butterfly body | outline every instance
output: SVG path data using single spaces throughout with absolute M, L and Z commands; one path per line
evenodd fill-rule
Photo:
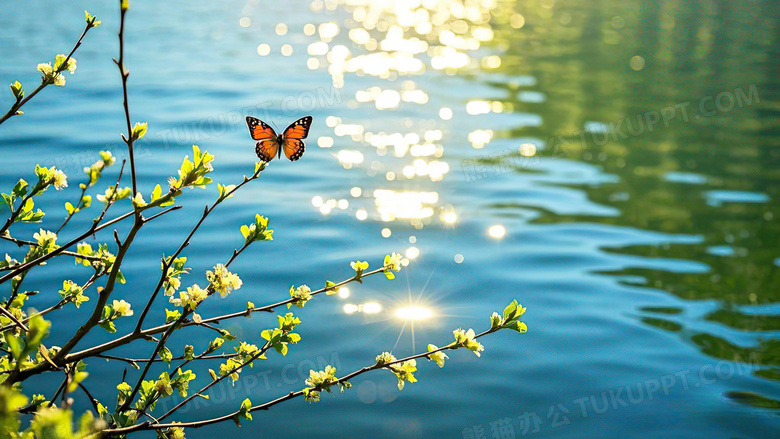
M 258 157 L 263 161 L 270 162 L 273 158 L 277 157 L 281 158 L 282 150 L 290 161 L 295 161 L 301 158 L 305 150 L 305 143 L 301 140 L 307 137 L 312 121 L 312 116 L 308 116 L 298 119 L 287 127 L 282 133 L 277 135 L 273 128 L 261 120 L 247 115 L 246 121 L 250 134 L 253 139 L 258 141 L 255 147 L 255 151 Z

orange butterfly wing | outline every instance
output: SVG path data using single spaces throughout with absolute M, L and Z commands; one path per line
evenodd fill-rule
M 292 161 L 295 161 L 301 158 L 305 150 L 305 143 L 301 140 L 307 137 L 312 121 L 312 116 L 306 116 L 294 122 L 285 129 L 282 136 L 282 141 L 284 152 L 287 158 Z
M 255 140 L 265 140 L 271 138 L 276 139 L 277 135 L 271 127 L 261 120 L 250 116 L 246 116 L 246 122 L 250 132 L 251 137 Z
M 263 121 L 247 115 L 246 121 L 251 137 L 255 140 L 259 140 L 256 144 L 255 151 L 257 156 L 262 160 L 268 162 L 281 153 L 277 135 L 273 129 Z
M 269 162 L 280 153 L 280 146 L 276 138 L 272 139 L 269 139 L 257 142 L 255 149 L 256 154 L 262 161 Z

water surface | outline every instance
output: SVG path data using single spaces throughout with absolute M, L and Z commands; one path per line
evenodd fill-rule
M 298 162 L 275 161 L 262 176 L 209 218 L 186 252 L 194 268 L 190 283 L 242 243 L 237 228 L 258 213 L 269 216 L 276 240 L 253 247 L 233 265 L 245 284 L 227 300 L 210 302 L 200 313 L 205 316 L 284 298 L 291 284 L 317 285 L 349 276 L 348 261 L 361 258 L 377 266 L 386 252 L 401 251 L 410 262 L 393 283 L 377 278 L 350 287 L 350 297 L 321 297 L 300 310 L 302 343 L 284 359 L 273 358 L 245 373 L 240 385 L 215 388 L 210 401 L 186 410 L 182 420 L 217 416 L 236 409 L 247 394 L 255 404 L 301 388 L 309 369 L 334 364 L 344 373 L 372 363 L 376 353 L 391 349 L 398 357 L 447 343 L 455 327 L 485 329 L 488 315 L 516 297 L 527 309 L 528 334 L 500 333 L 485 339 L 483 357 L 455 351 L 444 369 L 420 361 L 417 382 L 399 392 L 391 373 L 374 373 L 354 379 L 354 389 L 311 405 L 297 399 L 256 415 L 240 431 L 254 436 L 375 437 L 766 437 L 778 431 L 780 296 L 778 133 L 780 7 L 776 2 L 682 1 L 454 1 L 233 1 L 133 3 L 127 27 L 132 119 L 149 122 L 149 134 L 138 150 L 139 184 L 145 194 L 172 174 L 194 142 L 216 155 L 214 180 L 231 184 L 250 171 L 255 158 L 242 118 L 253 114 L 281 127 L 308 113 L 315 117 L 304 158 Z M 0 81 L 21 80 L 30 91 L 37 78 L 34 66 L 68 49 L 80 31 L 83 8 L 99 16 L 104 25 L 90 33 L 77 53 L 78 69 L 65 88 L 47 89 L 0 129 L 0 146 L 5 152 L 0 181 L 5 189 L 39 163 L 66 169 L 73 187 L 101 148 L 124 157 L 118 136 L 123 126 L 119 75 L 115 68 L 117 14 L 112 5 L 83 1 L 56 5 L 35 1 L 8 5 L 0 18 Z M 123 271 L 130 282 L 115 293 L 140 307 L 152 287 L 160 256 L 176 248 L 217 189 L 187 192 L 184 209 L 145 227 Z M 68 260 L 44 266 L 25 288 L 42 290 L 30 305 L 47 307 L 61 279 L 74 273 Z M 125 365 L 91 360 L 88 386 L 109 406 Z M 224 324 L 238 336 L 253 339 L 276 318 L 258 315 L 249 320 Z M 394 317 L 395 310 L 412 302 L 431 308 L 435 317 L 412 324 Z M 47 193 L 42 199 L 52 224 L 59 224 L 67 194 Z M 53 316 L 55 325 L 71 329 L 84 315 L 84 309 Z M 212 437 L 235 428 L 224 424 L 191 431 L 189 437 Z M 203 329 L 175 341 L 204 345 L 214 335 Z M 344 313 L 344 305 L 381 305 L 380 313 Z M 59 378 L 47 376 L 29 386 L 49 393 Z M 149 348 L 140 343 L 116 353 L 143 357 Z M 83 214 L 64 235 L 75 236 L 92 217 Z M 50 344 L 64 344 L 69 331 L 52 333 Z M 97 331 L 82 342 L 86 346 L 107 338 Z M 38 229 L 19 227 L 16 236 Z

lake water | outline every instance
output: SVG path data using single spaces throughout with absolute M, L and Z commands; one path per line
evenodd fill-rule
M 398 358 L 449 342 L 453 328 L 487 329 L 489 314 L 517 298 L 527 309 L 528 334 L 502 332 L 485 338 L 482 359 L 463 351 L 452 352 L 444 369 L 419 361 L 418 382 L 398 392 L 395 377 L 387 371 L 361 375 L 350 390 L 312 405 L 297 399 L 258 413 L 238 431 L 231 423 L 189 431 L 189 438 L 242 434 L 258 437 L 445 437 L 449 438 L 576 437 L 767 437 L 780 433 L 780 245 L 780 62 L 780 3 L 769 1 L 533 1 L 347 0 L 270 2 L 229 0 L 218 2 L 132 2 L 126 25 L 132 120 L 149 121 L 149 132 L 137 150 L 139 186 L 145 194 L 172 175 L 194 142 L 215 155 L 215 181 L 236 184 L 257 159 L 242 118 L 255 114 L 280 128 L 309 113 L 315 118 L 302 160 L 275 160 L 259 179 L 213 213 L 185 251 L 194 271 L 184 282 L 204 284 L 202 273 L 243 243 L 237 228 L 258 213 L 269 216 L 275 241 L 252 246 L 233 266 L 245 285 L 226 300 L 211 300 L 198 309 L 204 317 L 284 299 L 291 284 L 318 285 L 350 276 L 349 260 L 362 259 L 376 267 L 391 250 L 404 253 L 410 262 L 393 282 L 377 277 L 350 286 L 350 297 L 318 297 L 299 311 L 303 341 L 284 358 L 272 354 L 235 385 L 214 388 L 211 400 L 186 409 L 180 420 L 208 418 L 235 410 L 247 394 L 255 404 L 302 388 L 309 369 L 334 364 L 342 374 L 373 363 L 376 354 L 390 349 Z M 102 19 L 76 54 L 78 69 L 63 88 L 49 87 L 0 128 L 0 185 L 7 192 L 19 177 L 32 178 L 34 164 L 56 165 L 70 174 L 70 190 L 39 197 L 48 214 L 43 227 L 56 229 L 64 215 L 63 202 L 75 198 L 82 167 L 92 163 L 102 148 L 125 157 L 118 137 L 124 126 L 119 75 L 110 58 L 118 56 L 116 2 L 8 2 L 0 16 L 0 83 L 20 80 L 30 92 L 39 78 L 34 66 L 70 49 L 82 28 L 84 8 Z M 217 190 L 190 190 L 179 200 L 186 208 L 144 226 L 123 269 L 128 282 L 114 293 L 140 310 L 156 279 L 161 254 L 172 254 Z M 27 303 L 40 309 L 55 303 L 62 278 L 87 278 L 66 259 L 41 267 L 23 288 L 42 292 Z M 125 364 L 91 359 L 87 387 L 112 408 Z M 51 316 L 57 329 L 46 344 L 61 345 L 89 311 L 88 306 Z M 277 320 L 269 314 L 223 323 L 224 327 L 251 341 Z M 396 309 L 413 304 L 432 311 L 433 317 L 412 322 L 396 317 Z M 214 336 L 210 330 L 193 330 L 173 341 L 202 348 Z M 50 396 L 62 377 L 50 373 L 26 385 Z M 74 218 L 60 240 L 80 234 L 97 211 Z M 152 346 L 138 341 L 114 354 L 147 357 Z M 97 329 L 78 346 L 89 346 L 110 337 Z M 14 236 L 29 237 L 38 227 L 13 227 Z M 76 394 L 79 411 L 90 407 L 82 394 Z M 101 184 L 104 189 L 117 174 L 113 167 Z M 162 321 L 161 304 L 149 318 Z M 11 105 L 7 88 L 0 104 Z M 129 330 L 132 317 L 118 331 Z

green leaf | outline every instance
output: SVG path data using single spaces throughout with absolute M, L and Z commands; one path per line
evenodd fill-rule
M 114 333 L 117 331 L 116 327 L 113 322 L 109 321 L 107 321 L 99 324 L 100 327 L 104 329 L 108 332 L 110 333 Z
M 87 11 L 85 9 L 85 19 L 86 23 L 88 23 L 90 27 L 96 27 L 100 25 L 101 21 L 96 19 L 96 17 L 92 15 Z
M 31 197 L 32 198 L 28 198 L 24 205 L 22 209 L 22 212 L 26 213 L 32 211 L 33 208 L 35 203 L 34 202 L 33 198 Z
M 274 345 L 274 347 L 276 351 L 284 356 L 286 356 L 286 355 L 288 351 L 288 347 L 286 343 L 278 343 Z
M 210 341 L 206 351 L 208 352 L 206 353 L 211 353 L 215 351 L 221 347 L 225 340 L 220 337 L 218 337 Z
M 147 131 L 147 123 L 145 123 L 137 122 L 133 128 L 132 127 L 131 137 L 132 135 L 132 140 L 138 140 L 144 137 Z
M 22 293 L 22 294 L 17 295 L 17 297 L 11 302 L 10 307 L 11 308 L 21 308 L 24 304 L 26 300 L 28 297 L 27 295 Z M 12 260 L 13 263 L 18 263 L 14 260 Z M 7 254 L 6 256 L 7 260 L 9 258 Z
M 193 145 L 193 162 L 196 166 L 200 163 L 201 159 L 201 153 L 200 149 L 197 145 Z
M 154 388 L 154 383 L 156 383 L 152 380 L 143 380 L 141 384 L 141 390 L 139 393 L 142 395 L 148 395 Z
M 47 179 L 48 181 L 49 176 L 49 172 L 48 168 L 42 167 L 38 164 L 36 164 L 35 171 L 36 175 L 39 179 L 40 184 L 41 183 L 45 183 Z
M 514 315 L 517 309 L 518 304 L 517 300 L 513 300 L 503 311 L 503 318 L 505 321 L 511 319 Z
M 29 186 L 27 182 L 23 179 L 20 179 L 17 184 L 13 187 L 12 191 L 12 195 L 16 198 L 22 198 L 27 194 Z
M 38 223 L 42 222 L 42 219 L 45 215 L 45 213 L 39 209 L 34 212 L 23 212 L 17 217 L 16 222 L 27 223 Z
M 160 350 L 159 355 L 160 359 L 164 362 L 170 367 L 172 359 L 172 354 L 170 350 L 166 347 L 164 347 Z
M 173 311 L 166 309 L 165 308 L 166 318 L 166 323 L 169 323 L 178 319 L 181 315 L 181 313 L 177 310 L 173 310 Z
M 23 355 L 29 354 L 36 351 L 40 345 L 42 341 L 48 334 L 51 323 L 46 321 L 39 315 L 34 315 L 28 322 L 28 328 L 26 346 L 23 352 Z
M 232 334 L 226 329 L 220 329 L 219 331 L 219 335 L 226 340 L 231 341 L 235 340 L 236 336 Z
M 249 420 L 252 420 L 252 416 L 250 412 L 249 412 L 251 408 L 251 402 L 249 398 L 247 398 L 241 403 L 240 410 L 240 415 Z
M 527 325 L 523 322 L 517 322 L 517 324 L 512 326 L 508 326 L 508 328 L 513 330 L 519 333 L 526 333 L 527 331 Z
M 153 202 L 158 199 L 162 196 L 162 192 L 161 185 L 157 184 L 154 189 L 151 195 L 151 202 Z
M 14 210 L 14 206 L 13 208 L 14 202 L 14 198 L 10 195 L 3 193 L 2 194 L 2 199 L 4 204 L 8 206 L 9 209 L 12 213 Z
M 20 82 L 18 81 L 13 82 L 15 83 L 10 84 L 10 88 L 12 92 L 17 100 L 17 101 L 22 99 L 24 97 L 25 93 Z
M 74 392 L 78 386 L 79 383 L 86 379 L 89 374 L 86 372 L 76 372 L 74 375 L 72 380 L 68 386 L 68 392 Z
M 20 359 L 22 350 L 21 341 L 15 336 L 9 332 L 7 332 L 4 334 L 6 342 L 11 350 L 13 356 L 17 361 Z

